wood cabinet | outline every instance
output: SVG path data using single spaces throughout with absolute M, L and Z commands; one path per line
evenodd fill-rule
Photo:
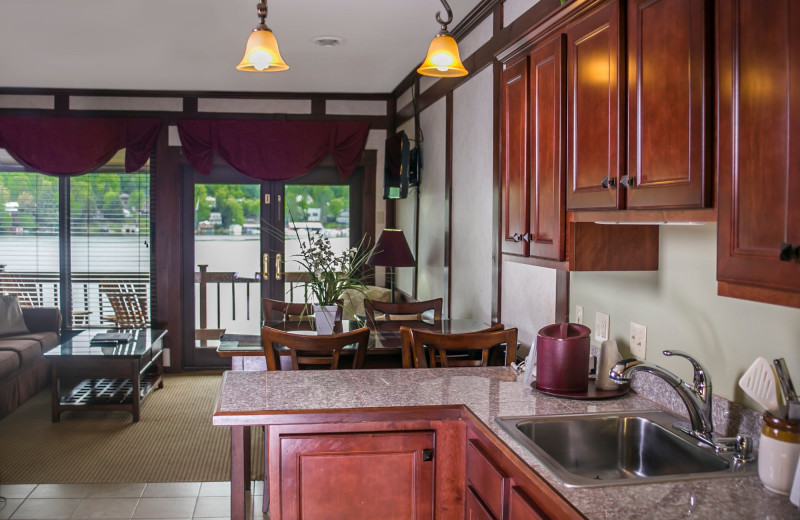
M 565 75 L 563 52 L 565 41 L 563 35 L 558 34 L 537 46 L 531 51 L 507 63 L 502 73 L 502 105 L 501 155 L 503 190 L 503 252 L 514 254 L 559 260 L 563 260 L 565 255 L 564 166 L 566 157 L 564 153 Z
M 568 177 L 567 208 L 571 210 L 613 210 L 694 209 L 710 207 L 713 203 L 712 191 L 711 144 L 713 129 L 709 124 L 711 79 L 708 41 L 711 19 L 707 0 L 631 0 L 627 2 L 626 23 L 621 23 L 621 4 L 614 0 L 567 26 L 568 104 L 567 173 Z M 670 221 L 670 214 L 641 214 L 632 218 L 643 220 Z M 696 217 L 675 213 L 676 221 Z M 605 219 L 593 214 L 592 220 Z
M 355 519 L 370 520 L 376 518 L 416 519 L 433 518 L 434 432 L 374 432 L 297 435 L 281 435 L 280 440 L 280 497 L 281 518 L 285 520 L 305 518 Z
M 708 35 L 712 34 L 709 0 L 629 0 L 627 6 L 627 39 L 628 161 L 627 172 L 617 181 L 626 198 L 625 205 L 630 209 L 673 208 L 702 208 L 711 206 L 713 169 L 711 165 L 713 131 L 710 125 L 711 93 L 712 84 Z
M 616 186 L 622 170 L 623 91 L 622 86 L 624 69 L 620 44 L 620 3 L 614 0 L 567 26 L 567 89 L 568 93 L 567 114 L 567 172 L 568 178 L 567 209 L 615 209 L 623 207 L 624 203 Z
M 502 249 L 504 253 L 528 255 L 529 231 L 527 217 L 529 210 L 529 192 L 530 180 L 527 171 L 527 150 L 528 130 L 527 125 L 528 103 L 528 65 L 526 56 L 507 64 L 502 74 L 501 108 L 502 112 L 501 141 L 501 162 L 503 191 L 502 210 Z
M 717 276 L 719 294 L 770 303 L 800 307 L 800 110 L 800 11 L 795 0 L 774 0 L 767 8 L 758 0 L 718 0 L 718 158 L 719 208 Z
M 508 520 L 545 520 L 549 518 L 584 518 L 581 514 L 570 506 L 555 490 L 533 473 L 525 470 L 526 466 L 515 456 L 505 452 L 506 448 L 479 421 L 467 419 L 466 472 L 466 484 L 465 517 L 477 519 Z

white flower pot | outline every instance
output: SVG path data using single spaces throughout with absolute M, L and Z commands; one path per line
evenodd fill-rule
M 337 305 L 330 305 L 324 306 L 314 305 L 313 307 L 315 319 L 315 326 L 316 330 L 319 335 L 329 335 L 333 333 L 338 307 Z

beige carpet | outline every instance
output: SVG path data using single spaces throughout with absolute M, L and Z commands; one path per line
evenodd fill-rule
M 152 391 L 143 404 L 139 423 L 133 423 L 129 413 L 108 411 L 63 412 L 59 423 L 51 423 L 50 396 L 49 388 L 38 394 L 0 422 L 0 484 L 42 483 L 170 482 L 193 481 L 227 481 L 230 476 L 230 433 L 228 428 L 212 426 L 211 419 L 222 373 L 206 373 L 166 375 L 163 389 Z M 253 428 L 253 443 L 254 479 L 263 478 L 263 436 L 259 428 Z

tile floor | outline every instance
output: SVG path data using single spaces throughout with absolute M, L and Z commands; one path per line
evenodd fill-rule
M 0 503 L 0 519 L 23 520 L 90 519 L 183 520 L 202 519 L 207 520 L 228 519 L 230 515 L 230 482 L 191 482 L 183 483 L 68 484 L 0 485 L 0 496 L 5 497 L 5 503 Z M 262 515 L 263 482 L 253 482 L 248 514 L 251 519 L 267 520 L 270 515 Z

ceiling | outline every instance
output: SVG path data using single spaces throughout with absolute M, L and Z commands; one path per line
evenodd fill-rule
M 0 87 L 197 91 L 389 93 L 424 59 L 428 44 L 439 29 L 435 14 L 444 10 L 440 0 L 269 0 L 267 23 L 277 37 L 282 55 L 291 69 L 283 72 L 248 73 L 234 70 L 242 57 L 247 37 L 257 23 L 256 0 L 0 0 Z M 481 0 L 448 0 L 454 14 L 451 31 Z M 317 47 L 311 39 L 325 35 L 341 36 L 343 43 L 335 47 Z

